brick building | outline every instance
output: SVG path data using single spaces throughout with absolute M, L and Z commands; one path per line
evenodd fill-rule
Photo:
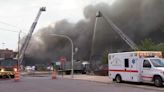
M 0 49 L 0 58 L 15 58 L 17 54 L 17 52 L 12 51 L 14 50 L 4 49 Z

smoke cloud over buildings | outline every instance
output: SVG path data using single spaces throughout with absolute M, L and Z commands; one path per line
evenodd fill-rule
M 66 39 L 59 37 L 55 36 L 51 36 L 48 34 L 54 34 L 67 35 L 73 40 L 74 46 L 78 48 L 78 52 L 75 55 L 75 59 L 82 60 L 89 60 L 89 58 L 91 51 L 91 46 L 94 27 L 95 20 L 96 16 L 96 12 L 100 10 L 102 12 L 109 18 L 126 34 L 137 44 L 139 44 L 141 40 L 145 39 L 146 38 L 150 38 L 155 42 L 159 43 L 160 42 L 164 42 L 164 36 L 163 38 L 164 32 L 164 10 L 163 12 L 164 6 L 164 0 L 117 0 L 111 5 L 109 5 L 103 2 L 95 5 L 89 5 L 85 7 L 83 11 L 82 11 L 85 17 L 86 18 L 81 20 L 76 23 L 72 23 L 64 19 L 55 23 L 50 26 L 44 28 L 39 30 L 38 32 L 34 34 L 26 53 L 26 62 L 27 64 L 34 63 L 41 63 L 48 62 L 54 60 L 54 61 L 58 60 L 60 56 L 65 56 L 69 62 L 70 60 L 71 50 L 71 46 L 70 42 Z M 131 50 L 130 48 L 120 37 L 103 18 L 99 18 L 97 24 L 95 38 L 93 46 L 93 50 L 95 57 L 99 58 L 100 59 L 103 53 L 107 50 L 110 52 L 116 52 L 120 51 Z

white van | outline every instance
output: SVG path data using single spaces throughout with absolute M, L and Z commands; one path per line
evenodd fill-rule
M 136 52 L 131 52 L 113 53 L 108 55 L 108 59 L 109 73 L 109 77 L 113 79 L 114 80 L 119 83 L 120 82 L 124 81 L 139 82 L 152 82 L 156 85 L 154 86 L 162 86 L 164 82 L 164 61 L 162 59 L 162 52 L 154 51 L 134 51 Z

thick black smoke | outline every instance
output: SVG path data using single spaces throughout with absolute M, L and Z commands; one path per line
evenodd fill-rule
M 75 59 L 84 60 L 89 60 L 91 51 L 91 47 L 94 25 L 95 21 L 96 13 L 99 10 L 105 14 L 109 18 L 126 34 L 137 44 L 139 44 L 141 40 L 145 39 L 146 38 L 150 38 L 155 42 L 159 43 L 160 42 L 164 42 L 163 36 L 164 34 L 164 0 L 115 0 L 117 1 L 113 4 L 109 6 L 108 4 L 104 3 L 100 3 L 96 5 L 90 5 L 86 7 L 85 8 L 83 12 L 85 17 L 85 19 L 78 21 L 80 22 L 75 23 L 71 23 L 69 22 L 65 19 L 53 24 L 55 26 L 49 26 L 40 30 L 35 34 L 34 35 L 29 46 L 28 50 L 26 54 L 26 62 L 27 64 L 34 63 L 43 63 L 48 62 L 54 60 L 58 60 L 60 56 L 65 56 L 69 62 L 70 59 L 71 51 L 71 47 L 69 41 L 60 37 L 55 36 L 51 36 L 48 34 L 60 34 L 69 36 L 73 41 L 74 42 L 74 46 L 79 48 L 78 52 L 75 55 Z M 101 59 L 102 55 L 102 54 L 106 49 L 110 52 L 114 52 L 131 50 L 130 48 L 111 27 L 103 18 L 99 18 L 98 21 L 96 29 L 96 36 L 94 41 L 93 52 L 93 56 L 97 59 Z

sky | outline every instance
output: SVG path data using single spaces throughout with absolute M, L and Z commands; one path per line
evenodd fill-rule
M 0 0 L 0 44 L 0 49 L 3 49 L 8 48 L 14 50 L 16 50 L 17 49 L 18 37 L 20 30 L 21 32 L 21 37 L 28 33 L 29 30 L 31 25 L 33 22 L 37 14 L 40 7 L 45 6 L 46 6 L 46 12 L 42 13 L 35 30 L 36 33 L 37 31 L 37 30 L 55 23 L 56 22 L 63 19 L 66 19 L 71 22 L 76 22 L 84 18 L 83 14 L 83 10 L 85 6 L 92 4 L 94 4 L 93 5 L 98 3 L 103 2 L 110 4 L 114 3 L 115 0 Z

